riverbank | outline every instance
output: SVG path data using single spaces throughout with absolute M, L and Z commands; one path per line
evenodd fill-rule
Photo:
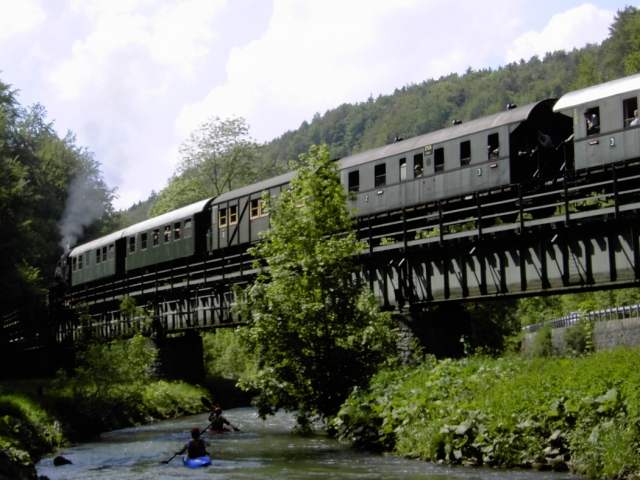
M 154 374 L 158 351 L 152 341 L 139 334 L 129 339 L 104 343 L 88 341 L 77 350 L 77 365 L 71 374 L 61 371 L 54 378 L 41 381 L 28 381 L 8 382 L 0 385 L 0 478 L 13 480 L 35 478 L 34 463 L 43 455 L 54 451 L 69 442 L 85 441 L 110 430 L 201 412 L 204 408 L 200 398 L 210 395 L 205 389 L 182 382 L 159 380 Z
M 36 479 L 34 464 L 44 455 L 53 452 L 69 443 L 87 440 L 109 430 L 202 412 L 204 407 L 200 399 L 209 393 L 202 388 L 181 382 L 153 381 L 143 386 L 121 385 L 95 395 L 75 395 L 72 390 L 60 386 L 60 382 L 52 380 L 13 383 L 7 382 L 0 386 L 0 480 Z
M 640 473 L 640 349 L 620 348 L 577 358 L 550 358 L 528 359 L 516 355 L 502 358 L 471 357 L 460 360 L 427 360 L 422 365 L 382 371 L 372 381 L 368 390 L 356 390 L 343 406 L 334 423 L 339 435 L 359 446 L 389 451 L 402 455 L 439 463 L 562 470 L 570 470 L 590 478 L 617 479 L 639 479 Z

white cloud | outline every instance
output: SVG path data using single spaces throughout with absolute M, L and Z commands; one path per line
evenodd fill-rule
M 76 11 L 93 23 L 93 29 L 88 36 L 73 45 L 71 57 L 62 62 L 50 75 L 50 80 L 63 98 L 70 99 L 76 98 L 95 88 L 97 84 L 122 78 L 121 73 L 133 74 L 137 80 L 143 80 L 156 86 L 147 86 L 143 91 L 155 91 L 159 77 L 149 78 L 149 63 L 172 70 L 169 74 L 187 76 L 193 73 L 194 63 L 208 52 L 208 47 L 215 39 L 210 26 L 212 20 L 226 0 L 187 0 L 175 4 L 149 0 L 122 0 L 105 2 L 96 0 L 88 2 L 74 0 Z
M 587 3 L 558 14 L 553 15 L 545 27 L 540 31 L 529 31 L 516 38 L 511 48 L 507 50 L 506 60 L 510 62 L 522 59 L 528 60 L 531 56 L 536 55 L 542 57 L 545 53 L 563 49 L 568 50 L 581 47 L 589 43 L 598 44 L 608 36 L 608 29 L 614 19 L 614 12 L 599 8 L 592 4 Z
M 5 40 L 17 34 L 24 34 L 33 30 L 45 21 L 46 15 L 44 11 L 36 1 L 32 0 L 22 0 L 18 1 L 8 0 L 0 0 L 0 43 Z

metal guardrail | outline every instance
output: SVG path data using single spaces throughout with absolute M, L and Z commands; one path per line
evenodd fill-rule
M 561 328 L 570 326 L 583 321 L 595 322 L 597 321 L 620 320 L 628 318 L 640 318 L 640 304 L 612 307 L 604 309 L 585 312 L 572 312 L 567 315 L 547 321 L 525 326 L 521 329 L 527 333 L 533 333 L 548 325 L 552 328 Z

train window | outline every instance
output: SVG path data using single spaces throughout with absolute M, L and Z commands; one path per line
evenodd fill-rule
M 470 141 L 468 140 L 460 143 L 460 162 L 461 166 L 466 166 L 470 164 L 471 160 L 471 148 Z
M 422 153 L 421 153 L 414 155 L 413 159 L 414 161 L 414 178 L 422 177 L 423 176 L 424 166 L 423 162 L 424 158 Z
M 83 259 L 84 255 L 80 255 L 78 258 L 78 270 L 81 270 L 83 267 Z
M 227 209 L 225 208 L 220 208 L 219 211 L 218 219 L 219 223 L 219 227 L 226 227 L 227 225 Z
M 406 162 L 406 158 L 402 158 L 400 159 L 399 160 L 400 180 L 401 181 L 405 181 L 407 177 L 406 172 L 406 166 L 407 168 Z
M 184 238 L 190 238 L 192 235 L 192 223 L 191 219 L 186 219 L 184 222 Z
M 74 257 L 72 259 L 72 270 L 75 271 L 77 270 L 77 259 L 78 258 Z
M 109 259 L 113 259 L 114 257 L 114 246 L 112 243 L 108 248 L 108 257 Z
M 237 224 L 237 205 L 233 205 L 229 207 L 229 225 L 232 225 Z
M 154 229 L 152 235 L 152 243 L 153 247 L 157 247 L 159 244 L 159 238 L 160 234 L 159 229 Z
M 599 107 L 593 107 L 586 110 L 584 114 L 586 127 L 586 131 L 587 135 L 592 135 L 600 133 L 600 122 Z
M 627 127 L 640 125 L 640 120 L 638 110 L 638 106 L 637 97 L 632 97 L 623 100 L 623 117 L 624 127 Z
M 490 160 L 499 158 L 499 150 L 500 146 L 499 139 L 499 133 L 493 133 L 488 135 L 487 140 L 487 145 L 488 159 Z
M 358 192 L 359 190 L 359 170 L 355 170 L 348 173 L 348 191 L 351 192 Z
M 375 165 L 375 176 L 374 187 L 380 187 L 385 185 L 386 183 L 386 165 L 387 164 L 383 163 L 381 164 Z
M 164 243 L 168 243 L 170 241 L 171 235 L 171 227 L 172 226 L 168 225 L 164 227 L 163 235 Z
M 129 253 L 134 253 L 136 249 L 136 237 L 134 236 L 130 237 L 129 238 Z
M 174 223 L 173 239 L 175 240 L 179 240 L 181 237 L 181 222 Z
M 88 267 L 89 267 L 90 263 L 90 254 L 88 251 L 85 255 L 85 266 Z
M 442 147 L 440 148 L 436 148 L 434 151 L 434 169 L 436 173 L 444 170 L 445 163 L 444 148 Z
M 140 246 L 141 250 L 146 250 L 147 248 L 148 238 L 148 234 L 145 232 L 140 234 Z
M 97 249 L 96 250 L 96 265 L 100 263 L 101 259 L 101 249 L 99 248 Z
M 260 205 L 260 199 L 253 199 L 251 200 L 250 211 L 250 219 L 255 219 L 261 216 Z
M 107 261 L 107 247 L 105 246 L 106 247 L 102 247 L 102 262 Z

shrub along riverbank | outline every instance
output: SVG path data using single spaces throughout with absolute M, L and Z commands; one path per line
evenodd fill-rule
M 578 358 L 550 358 L 528 359 L 516 356 L 500 358 L 471 357 L 460 360 L 427 360 L 418 366 L 384 370 L 374 377 L 368 390 L 356 390 L 343 406 L 333 425 L 341 437 L 363 447 L 392 451 L 398 454 L 442 463 L 564 470 L 568 469 L 591 478 L 640 479 L 640 349 L 621 348 Z
M 152 372 L 157 352 L 151 341 L 140 335 L 129 340 L 89 345 L 82 355 L 80 365 L 72 375 L 59 374 L 55 379 L 39 382 L 0 385 L 0 479 L 35 478 L 34 462 L 70 442 L 86 440 L 105 431 L 162 419 L 197 413 L 204 409 L 200 399 L 208 394 L 205 389 L 180 382 L 172 382 L 155 379 Z

